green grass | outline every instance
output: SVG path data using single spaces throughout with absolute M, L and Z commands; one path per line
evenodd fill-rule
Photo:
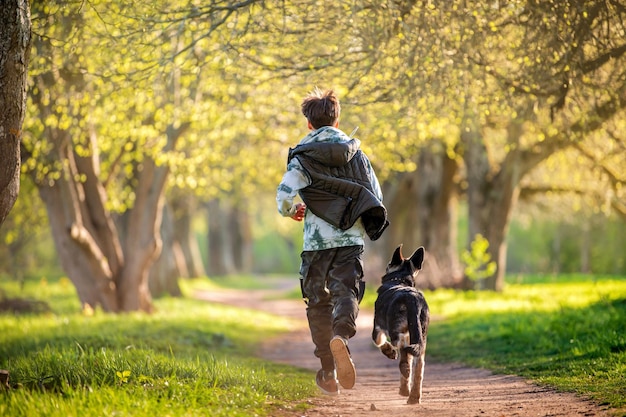
M 262 339 L 283 332 L 290 324 L 285 318 L 187 299 L 156 299 L 157 312 L 151 315 L 137 314 L 111 315 L 97 311 L 92 315 L 80 313 L 74 289 L 68 280 L 41 280 L 27 282 L 23 291 L 15 283 L 2 281 L 0 287 L 8 295 L 47 300 L 53 312 L 36 315 L 0 315 L 0 368 L 9 370 L 13 389 L 0 393 L 0 413 L 13 416 L 202 416 L 262 416 L 279 414 L 283 407 L 305 408 L 304 399 L 317 393 L 311 372 L 268 363 L 256 358 L 254 348 Z M 626 407 L 626 279 L 580 275 L 536 276 L 512 276 L 503 293 L 439 290 L 426 293 L 433 317 L 429 335 L 428 357 L 432 360 L 461 362 L 503 373 L 517 374 L 559 389 L 587 395 L 620 411 Z M 206 280 L 181 281 L 184 292 L 228 286 L 264 288 L 272 285 L 272 280 L 255 277 L 232 277 L 214 282 Z M 368 288 L 363 308 L 372 307 L 375 296 L 375 288 Z M 252 314 L 254 322 L 238 319 Z
M 626 412 L 626 279 L 587 280 L 562 278 L 557 280 L 547 279 L 558 283 L 509 284 L 503 293 L 483 292 L 458 292 L 450 290 L 440 290 L 425 293 L 433 316 L 429 333 L 428 357 L 440 361 L 456 361 L 474 366 L 487 368 L 499 373 L 516 374 L 559 389 L 589 396 L 598 402 Z M 534 276 L 533 283 L 542 281 Z
M 9 370 L 12 390 L 0 392 L 0 414 L 15 416 L 100 416 L 105 415 L 128 416 L 271 416 L 283 407 L 304 407 L 302 400 L 316 394 L 311 372 L 265 362 L 255 358 L 255 347 L 263 339 L 285 331 L 290 324 L 288 320 L 267 314 L 206 303 L 189 299 L 162 299 L 156 301 L 157 312 L 151 315 L 139 314 L 110 315 L 97 311 L 93 314 L 81 314 L 73 288 L 62 279 L 57 282 L 29 282 L 22 293 L 13 283 L 1 282 L 1 287 L 8 295 L 34 299 L 34 293 L 51 304 L 52 312 L 44 314 L 0 315 L 0 369 Z M 253 313 L 255 320 L 240 320 Z
M 507 276 L 505 280 L 507 284 L 524 284 L 571 283 L 591 283 L 615 280 L 624 280 L 626 278 L 618 276 L 575 273 L 568 273 L 566 274 L 512 274 Z

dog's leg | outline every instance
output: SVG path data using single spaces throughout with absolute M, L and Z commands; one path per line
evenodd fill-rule
M 378 328 L 374 328 L 372 337 L 375 345 L 379 348 L 384 355 L 391 359 L 395 360 L 397 357 L 397 353 L 393 346 L 387 339 L 386 333 L 382 331 Z
M 413 380 L 410 394 L 407 403 L 410 404 L 417 404 L 421 403 L 422 389 L 422 385 L 424 373 L 425 361 L 425 346 L 422 345 L 420 355 L 415 357 L 415 366 L 413 370 Z
M 400 354 L 399 369 L 401 374 L 400 381 L 400 385 L 399 394 L 402 396 L 409 396 L 410 392 L 410 378 L 413 359 L 412 355 L 404 348 L 400 349 Z

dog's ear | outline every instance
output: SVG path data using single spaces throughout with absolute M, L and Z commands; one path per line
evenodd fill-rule
M 411 255 L 410 260 L 413 266 L 416 270 L 421 270 L 424 258 L 424 247 L 420 247 Z
M 395 250 L 393 254 L 392 258 L 388 265 L 390 267 L 399 265 L 403 262 L 402 251 L 401 253 L 402 245 L 401 243 Z

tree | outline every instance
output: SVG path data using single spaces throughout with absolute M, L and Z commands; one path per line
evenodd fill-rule
M 626 105 L 626 88 L 624 66 L 626 47 L 623 41 L 625 8 L 616 2 L 592 1 L 529 3 L 518 7 L 486 8 L 477 15 L 477 25 L 490 28 L 483 41 L 490 49 L 470 51 L 467 55 L 468 61 L 476 64 L 479 71 L 486 75 L 486 87 L 495 82 L 500 114 L 488 104 L 477 105 L 478 112 L 466 115 L 466 134 L 462 138 L 468 175 L 468 193 L 470 224 L 470 240 L 478 234 L 483 234 L 490 244 L 489 253 L 496 262 L 496 272 L 485 280 L 485 288 L 498 290 L 503 286 L 506 263 L 506 238 L 511 212 L 518 199 L 522 179 L 555 152 L 583 143 L 596 134 L 606 135 L 606 126 L 623 112 Z M 485 140 L 485 135 L 490 131 L 500 132 L 504 152 L 495 149 L 494 142 Z M 510 108 L 503 113 L 503 97 Z
M 205 99 L 211 73 L 204 73 L 197 63 L 212 59 L 210 53 L 219 53 L 220 44 L 212 45 L 208 40 L 224 22 L 238 10 L 244 10 L 254 1 L 227 7 L 216 5 L 186 10 L 174 9 L 166 2 L 133 7 L 133 14 L 122 14 L 123 3 L 109 2 L 74 3 L 61 1 L 38 6 L 35 10 L 39 24 L 35 44 L 37 60 L 34 67 L 31 101 L 38 117 L 32 117 L 27 148 L 27 166 L 47 207 L 56 248 L 65 272 L 76 287 L 81 302 L 92 307 L 100 306 L 107 311 L 151 311 L 152 305 L 148 282 L 148 274 L 161 249 L 160 230 L 164 192 L 170 174 L 179 165 L 191 166 L 177 146 L 213 102 Z M 204 14 L 192 27 L 182 24 L 181 15 L 192 13 Z M 204 34 L 202 38 L 193 38 L 198 33 Z
M 446 120 L 458 135 L 452 144 L 448 134 L 440 151 L 463 163 L 461 170 L 467 181 L 458 183 L 466 193 L 470 218 L 468 246 L 479 233 L 489 241 L 489 256 L 496 262 L 497 268 L 481 285 L 490 289 L 502 289 L 506 260 L 506 238 L 511 212 L 519 197 L 521 180 L 552 154 L 586 140 L 592 134 L 605 131 L 605 126 L 622 113 L 624 104 L 624 54 L 626 47 L 623 42 L 625 8 L 616 1 L 588 1 L 502 3 L 491 4 L 480 2 L 425 3 L 408 1 L 371 9 L 379 31 L 364 23 L 357 28 L 364 44 L 377 45 L 380 52 L 370 54 L 369 76 L 360 79 L 358 87 L 366 90 L 365 96 L 405 111 L 412 107 L 418 109 L 411 115 L 431 127 L 436 120 Z M 455 189 L 453 184 L 437 190 L 435 194 L 446 195 L 445 189 Z M 421 199 L 415 205 L 429 204 L 429 199 Z
M 20 166 L 21 162 L 20 145 L 26 102 L 27 71 L 30 57 L 31 27 L 30 14 L 30 5 L 28 0 L 7 0 L 2 2 L 0 13 L 0 110 L 0 166 L 0 224 L 1 226 L 18 197 L 20 181 Z

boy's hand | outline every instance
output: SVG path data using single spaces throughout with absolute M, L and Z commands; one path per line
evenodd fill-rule
M 293 216 L 291 216 L 292 219 L 296 221 L 302 221 L 305 215 L 306 209 L 306 205 L 303 203 L 298 203 L 294 206 L 296 207 L 296 211 Z

